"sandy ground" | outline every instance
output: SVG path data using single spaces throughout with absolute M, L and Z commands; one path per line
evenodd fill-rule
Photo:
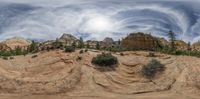
M 114 70 L 107 69 L 106 71 L 101 71 L 91 64 L 92 57 L 93 57 L 102 52 L 94 51 L 89 51 L 85 53 L 81 54 L 77 51 L 73 53 L 65 53 L 59 50 L 47 52 L 37 53 L 38 57 L 34 58 L 30 58 L 34 55 L 21 56 L 17 56 L 12 60 L 6 60 L 0 59 L 0 99 L 111 99 L 109 98 L 118 99 L 185 99 L 200 99 L 200 60 L 199 58 L 184 56 L 173 56 L 156 53 L 156 57 L 148 57 L 148 52 L 124 52 L 124 56 L 122 56 L 118 53 L 112 54 L 118 57 L 119 63 L 116 69 Z M 147 64 L 152 58 L 156 59 L 166 66 L 166 70 L 162 73 L 158 74 L 154 79 L 150 80 L 145 78 L 141 76 L 140 71 L 143 65 Z M 78 56 L 82 57 L 82 60 L 77 60 Z

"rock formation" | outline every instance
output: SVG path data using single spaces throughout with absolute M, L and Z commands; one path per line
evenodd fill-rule
M 93 40 L 89 40 L 85 42 L 85 45 L 87 45 L 88 43 L 89 47 L 90 48 L 96 48 L 96 45 L 98 41 Z
M 7 51 L 11 50 L 10 46 L 9 48 L 5 43 L 0 43 L 0 50 Z
M 175 42 L 175 46 L 177 50 L 187 50 L 188 48 L 188 44 L 181 40 L 176 40 Z
M 67 46 L 71 46 L 73 42 L 74 43 L 75 42 L 77 46 L 79 42 L 79 39 L 78 39 L 74 36 L 70 34 L 65 34 L 65 33 L 57 40 L 60 42 L 64 45 Z
M 15 37 L 13 38 L 11 38 L 6 40 L 2 42 L 1 41 L 0 48 L 2 50 L 6 50 L 15 49 L 16 47 L 27 48 L 27 45 L 28 47 L 31 43 L 32 42 L 23 38 Z
M 158 40 L 154 37 L 149 34 L 140 33 L 140 32 L 138 33 L 133 33 L 129 34 L 126 38 L 122 40 L 122 46 L 127 49 L 130 50 L 155 50 L 157 46 Z
M 192 50 L 200 51 L 200 41 L 193 43 L 191 47 L 192 47 Z
M 112 38 L 108 37 L 106 37 L 102 42 L 110 44 L 114 43 L 114 40 Z

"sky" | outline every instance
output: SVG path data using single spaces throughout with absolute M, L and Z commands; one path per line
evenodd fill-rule
M 92 39 L 93 40 L 102 40 L 106 37 L 111 37 L 116 40 L 126 36 L 130 33 L 137 32 L 143 32 L 154 35 L 159 37 L 168 38 L 167 34 L 171 29 L 176 35 L 177 39 L 183 40 L 187 42 L 195 42 L 200 40 L 200 0 L 0 0 L 0 40 L 4 40 L 8 38 L 17 37 L 22 37 L 27 39 L 42 40 L 50 40 L 55 39 L 59 37 L 64 33 L 72 34 L 77 37 L 82 37 L 86 40 Z

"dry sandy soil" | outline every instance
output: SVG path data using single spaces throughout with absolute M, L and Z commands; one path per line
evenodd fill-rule
M 111 99 L 109 98 L 118 99 L 131 99 L 135 98 L 140 99 L 200 99 L 200 60 L 199 58 L 184 56 L 173 56 L 156 53 L 156 57 L 152 57 L 158 60 L 163 64 L 165 64 L 166 68 L 165 71 L 159 74 L 151 80 L 145 78 L 141 76 L 140 71 L 143 65 L 148 63 L 152 58 L 147 56 L 149 52 L 124 52 L 124 56 L 120 56 L 120 53 L 112 54 L 118 57 L 119 62 L 118 67 L 114 70 L 101 71 L 94 66 L 90 63 L 93 57 L 102 52 L 94 51 L 89 51 L 85 53 L 81 54 L 77 51 L 73 53 L 65 53 L 60 50 L 47 52 L 37 53 L 38 57 L 34 58 L 30 58 L 34 55 L 21 56 L 17 56 L 12 60 L 6 60 L 0 59 L 0 99 Z M 82 60 L 76 60 L 78 56 L 82 57 Z

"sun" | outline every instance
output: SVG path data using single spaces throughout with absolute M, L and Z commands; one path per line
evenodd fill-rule
M 92 31 L 99 32 L 108 31 L 112 29 L 114 24 L 113 24 L 112 20 L 107 17 L 94 17 L 96 18 L 91 18 L 88 22 L 88 29 L 89 27 Z

